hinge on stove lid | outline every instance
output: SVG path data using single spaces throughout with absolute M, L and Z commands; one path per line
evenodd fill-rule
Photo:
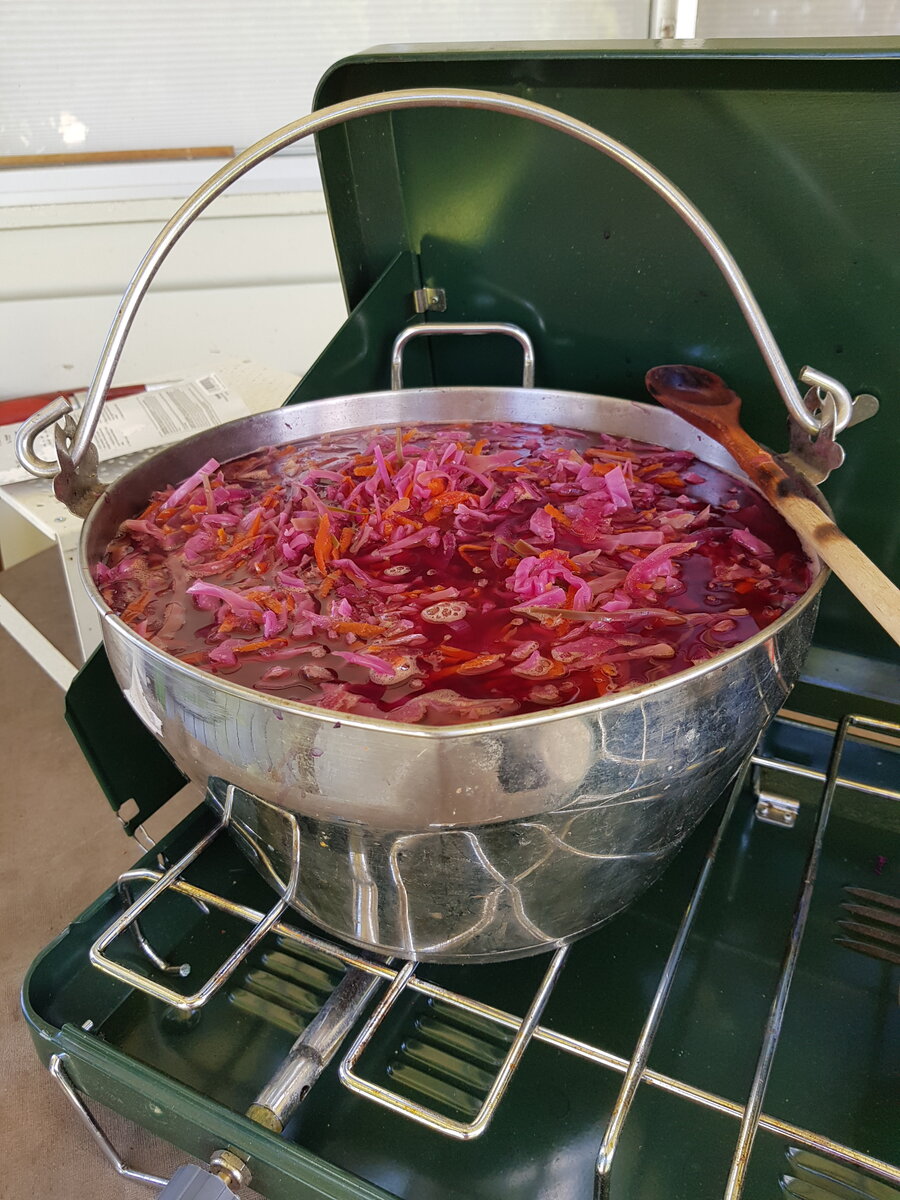
M 416 313 L 422 314 L 428 312 L 444 312 L 447 308 L 447 301 L 444 289 L 431 287 L 422 287 L 415 290 L 412 295 Z
M 104 649 L 100 647 L 87 661 L 73 681 L 66 695 L 65 718 L 97 780 L 127 833 L 131 835 L 188 782 L 166 751 L 139 719 L 125 699 L 110 666 Z

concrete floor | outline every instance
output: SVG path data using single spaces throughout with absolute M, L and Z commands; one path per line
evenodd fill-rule
M 34 956 L 142 853 L 122 831 L 63 719 L 63 693 L 6 633 L 0 629 L 0 928 L 0 1057 L 3 1085 L 0 1095 L 0 1199 L 39 1198 L 43 1200 L 136 1200 L 156 1194 L 148 1188 L 119 1178 L 101 1154 L 70 1105 L 37 1058 L 19 1008 L 19 988 Z M 68 658 L 76 660 L 75 638 L 55 549 L 0 574 L 0 591 L 32 619 Z M 187 1156 L 114 1114 L 99 1109 L 98 1118 L 127 1164 L 167 1178 Z M 159 837 L 196 804 L 196 795 L 181 794 L 147 824 L 152 836 Z M 249 1200 L 256 1194 L 247 1190 L 241 1194 Z

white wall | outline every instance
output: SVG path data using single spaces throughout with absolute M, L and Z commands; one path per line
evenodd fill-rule
M 161 269 L 139 314 L 117 374 L 120 383 L 171 379 L 215 364 L 217 354 L 237 355 L 302 374 L 346 317 L 323 196 L 319 191 L 222 196 L 190 229 Z M 150 242 L 180 201 L 155 199 L 0 207 L 0 398 L 81 386 L 89 381 L 122 292 Z

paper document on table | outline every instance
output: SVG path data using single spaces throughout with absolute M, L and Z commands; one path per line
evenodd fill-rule
M 201 378 L 108 401 L 104 406 L 94 439 L 100 461 L 107 461 L 118 457 L 172 444 L 196 433 L 248 415 L 248 407 L 238 393 L 224 384 L 218 375 L 211 373 Z M 15 455 L 16 426 L 0 426 L 0 486 L 33 478 L 18 462 Z M 54 434 L 51 428 L 36 438 L 35 449 L 40 458 L 56 460 Z M 73 413 L 76 417 L 80 409 L 76 406 Z

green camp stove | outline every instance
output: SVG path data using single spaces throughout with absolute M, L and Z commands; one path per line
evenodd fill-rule
M 452 1200 L 737 1200 L 900 1197 L 898 1093 L 900 922 L 900 702 L 896 650 L 849 594 L 829 583 L 803 678 L 726 795 L 720 798 L 658 883 L 596 933 L 544 956 L 491 965 L 425 965 L 378 959 L 328 939 L 289 909 L 226 835 L 231 785 L 210 779 L 216 807 L 202 805 L 117 881 L 36 959 L 24 984 L 23 1003 L 36 1048 L 118 1172 L 178 1200 L 223 1200 L 250 1184 L 271 1200 Z M 848 460 L 825 489 L 840 524 L 889 575 L 898 575 L 900 507 L 896 240 L 898 43 L 850 42 L 637 44 L 380 49 L 337 64 L 320 83 L 317 107 L 402 88 L 470 87 L 547 104 L 605 131 L 662 169 L 713 223 L 746 273 L 793 369 L 810 360 L 881 405 L 878 416 L 847 431 Z M 414 322 L 514 322 L 532 337 L 546 385 L 644 400 L 643 372 L 661 361 L 710 366 L 746 397 L 750 431 L 776 448 L 783 440 L 781 403 L 725 282 L 676 214 L 618 165 L 537 124 L 464 108 L 419 108 L 367 116 L 319 134 L 320 162 L 350 316 L 287 403 L 385 387 L 394 335 Z M 83 669 L 67 696 L 67 719 L 128 833 L 172 797 L 184 779 L 127 705 L 101 650 Z M 405 364 L 414 384 L 501 383 L 516 370 L 509 348 L 495 339 L 429 339 Z M 168 1181 L 126 1167 L 89 1113 L 95 1101 L 121 1112 L 210 1166 L 185 1165 Z

